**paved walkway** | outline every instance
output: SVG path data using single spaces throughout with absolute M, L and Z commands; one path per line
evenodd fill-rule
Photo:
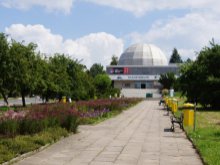
M 42 151 L 17 163 L 20 165 L 111 165 L 115 164 L 120 165 L 169 165 L 176 164 L 180 165 L 184 164 L 195 165 L 201 165 L 202 163 L 196 152 L 193 148 L 191 143 L 186 139 L 185 134 L 177 128 L 175 133 L 168 131 L 171 125 L 169 116 L 166 116 L 166 112 L 158 106 L 158 101 L 144 101 L 127 111 L 125 111 L 120 115 L 94 126 L 80 126 L 79 131 L 81 132 L 71 136 L 62 140 Z

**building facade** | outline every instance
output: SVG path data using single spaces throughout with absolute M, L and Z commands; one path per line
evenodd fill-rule
M 149 44 L 135 44 L 126 49 L 124 53 L 122 53 L 121 57 L 120 57 L 118 65 L 108 66 L 107 67 L 107 73 L 111 79 L 114 85 L 114 87 L 121 89 L 127 88 L 138 89 L 157 89 L 161 87 L 161 85 L 158 81 L 160 77 L 161 74 L 166 74 L 164 73 L 172 72 L 178 75 L 179 69 L 178 65 L 174 64 L 168 64 L 167 59 L 163 52 L 157 47 L 153 45 Z

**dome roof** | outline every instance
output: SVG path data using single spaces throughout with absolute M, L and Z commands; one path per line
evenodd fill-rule
M 168 65 L 167 59 L 163 52 L 157 47 L 151 44 L 136 44 L 127 48 L 121 56 L 119 60 L 118 66 L 119 65 L 133 65 L 150 66 L 164 66 Z

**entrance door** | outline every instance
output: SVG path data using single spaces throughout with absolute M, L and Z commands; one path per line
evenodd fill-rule
M 146 89 L 146 84 L 145 83 L 141 83 L 141 89 Z

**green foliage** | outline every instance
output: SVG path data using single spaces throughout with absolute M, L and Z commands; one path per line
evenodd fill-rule
M 110 94 L 113 98 L 115 95 L 116 93 L 118 97 L 119 95 L 120 97 L 120 94 L 121 90 L 117 88 L 112 88 L 112 86 L 109 90 L 109 96 Z
M 113 55 L 111 59 L 110 65 L 117 65 L 118 63 L 118 57 L 114 55 Z
M 176 82 L 176 78 L 174 73 L 172 72 L 171 72 L 164 74 L 160 75 L 160 77 L 159 81 L 163 86 L 163 88 L 169 89 L 173 88 Z
M 220 123 L 215 121 L 218 121 L 220 114 L 218 111 L 211 111 L 213 112 L 207 111 L 198 111 L 197 113 L 196 130 L 197 131 L 193 132 L 192 128 L 187 128 L 185 129 L 188 135 L 195 145 L 200 154 L 205 162 L 205 164 L 214 165 L 220 165 L 220 149 L 219 151 L 220 145 Z
M 210 106 L 213 108 L 217 108 L 217 110 L 220 106 L 220 101 L 219 103 L 220 97 L 220 73 L 219 69 L 217 69 L 220 65 L 220 46 L 216 44 L 215 44 L 213 40 L 211 43 L 211 47 L 206 47 L 201 50 L 198 55 L 198 57 L 195 62 L 185 63 L 181 68 L 181 75 L 179 80 L 180 84 L 180 87 L 182 91 L 187 97 L 190 101 L 195 101 L 202 104 L 204 107 Z
M 13 67 L 12 58 L 10 57 L 9 50 L 9 45 L 7 41 L 7 37 L 4 33 L 0 33 L 0 74 L 1 72 L 0 81 L 0 93 L 4 99 L 4 100 L 8 105 L 7 97 L 8 95 L 11 91 L 11 82 L 12 78 L 11 73 L 13 71 Z
M 174 48 L 172 54 L 170 58 L 170 61 L 168 62 L 173 63 L 182 63 L 183 62 L 180 55 L 179 54 L 176 48 Z
M 37 134 L 33 135 L 26 135 L 18 136 L 14 138 L 0 138 L 0 163 L 2 163 L 8 161 L 13 158 L 20 155 L 37 149 L 40 148 L 40 147 L 58 140 L 62 137 L 64 136 L 64 137 L 68 135 L 68 134 L 67 130 L 59 127 L 54 127 L 56 128 L 49 128 Z
M 5 115 L 0 118 L 0 135 L 2 135 L 8 137 L 13 137 L 20 134 L 34 134 L 44 130 L 51 127 L 63 127 L 67 129 L 69 131 L 71 131 L 75 133 L 79 124 L 78 121 L 79 116 L 74 108 L 70 108 L 70 106 L 66 105 L 67 106 L 62 106 L 58 104 L 51 105 L 39 105 L 34 106 L 31 108 L 26 112 L 22 111 L 18 112 L 15 112 L 11 110 L 4 113 L 4 114 Z
M 22 134 L 33 134 L 41 131 L 47 128 L 49 123 L 48 123 L 47 119 L 35 120 L 26 119 L 26 120 L 21 121 L 20 132 Z
M 8 74 L 10 74 L 13 76 L 13 80 L 15 89 L 21 94 L 22 98 L 23 106 L 25 106 L 25 96 L 35 89 L 36 85 L 36 79 L 35 74 L 36 76 L 35 55 L 35 50 L 37 46 L 35 44 L 31 43 L 29 43 L 26 47 L 23 43 L 15 42 L 17 41 L 12 41 L 12 44 L 9 51 L 11 57 L 13 61 L 13 72 Z
M 68 65 L 70 60 L 69 58 L 64 56 L 65 55 L 56 54 L 55 56 L 50 58 L 49 61 L 49 68 L 51 72 L 54 84 L 55 90 L 56 91 L 52 91 L 52 95 L 55 94 L 60 98 L 63 96 L 68 96 L 71 94 L 69 93 L 70 89 L 71 81 L 67 71 L 68 69 Z
M 0 113 L 1 111 L 5 111 L 9 110 L 9 107 L 7 106 L 1 106 L 0 109 Z
M 105 73 L 104 68 L 101 64 L 98 64 L 96 63 L 92 65 L 89 71 L 89 73 L 94 79 L 97 75 L 101 74 L 104 74 Z
M 203 78 L 204 75 L 201 74 L 199 70 L 199 69 L 196 64 L 192 63 L 187 63 L 183 65 L 182 65 L 180 70 L 181 74 L 181 75 L 179 78 L 179 82 L 180 88 L 183 93 L 184 96 L 185 94 L 189 102 L 193 102 L 197 101 L 198 103 L 199 99 L 199 94 L 202 89 L 200 85 L 199 87 L 199 83 L 202 83 L 204 79 Z
M 74 116 L 70 115 L 68 116 L 64 119 L 64 123 L 63 123 L 62 127 L 66 128 L 68 131 L 75 133 L 77 132 L 77 128 L 79 124 L 79 120 L 77 116 Z
M 162 92 L 162 96 L 168 96 L 169 92 L 169 90 L 167 89 L 163 89 Z
M 2 134 L 9 137 L 12 137 L 18 134 L 19 132 L 20 127 L 19 123 L 15 120 L 11 119 L 3 121 L 0 122 L 0 134 Z
M 186 63 L 189 63 L 193 61 L 189 58 L 187 58 Z
M 80 120 L 74 116 L 70 115 L 62 118 L 64 113 L 72 106 L 69 104 L 58 104 L 58 106 L 54 104 L 46 105 L 33 105 L 29 111 L 35 111 L 33 112 L 39 111 L 44 112 L 50 117 L 45 120 L 41 124 L 39 119 L 31 126 L 27 126 L 34 121 L 28 121 L 26 126 L 22 125 L 22 127 L 26 127 L 32 130 L 35 130 L 40 128 L 47 123 L 49 128 L 47 128 L 40 132 L 35 131 L 36 135 L 31 132 L 31 135 L 19 135 L 12 138 L 8 137 L 0 137 L 0 163 L 6 162 L 13 158 L 30 151 L 40 148 L 40 147 L 58 140 L 62 137 L 68 136 L 69 132 L 76 132 L 76 129 L 79 123 L 82 124 L 94 124 L 102 121 L 109 118 L 117 115 L 127 108 L 133 105 L 138 103 L 141 99 L 105 99 L 101 100 L 81 101 L 73 104 L 80 110 L 79 106 L 83 107 L 82 111 L 86 110 L 87 113 L 91 112 L 91 108 L 96 109 L 95 113 L 99 109 L 103 108 L 107 113 L 103 113 L 99 115 L 95 115 L 93 116 L 89 115 L 85 117 L 81 117 Z M 54 116 L 57 112 L 62 119 L 63 123 L 61 124 L 63 128 L 57 125 L 58 121 Z M 35 114 L 31 114 L 30 116 L 35 118 L 37 114 L 37 116 L 41 118 L 42 114 L 38 112 Z M 49 127 L 49 123 L 54 123 L 53 127 Z M 53 113 L 49 113 L 51 109 L 53 109 Z M 69 114 L 74 114 L 70 112 Z M 50 120 L 53 118 L 55 120 Z M 108 111 L 105 110 L 109 109 Z
M 96 88 L 96 92 L 98 97 L 108 97 L 109 93 L 109 90 L 111 86 L 111 80 L 107 74 L 100 74 L 96 76 L 94 80 L 94 83 Z
M 71 97 L 75 100 L 85 100 L 90 99 L 94 97 L 95 89 L 93 82 L 93 78 L 86 72 L 85 71 L 85 66 L 82 66 L 84 65 L 78 63 L 78 61 L 69 61 L 68 68 L 68 70 L 67 70 L 70 77 L 71 83 L 70 87 L 71 89 Z
M 92 98 L 96 95 L 102 97 L 107 97 L 108 94 L 115 92 L 115 89 L 106 87 L 107 91 L 104 91 L 104 87 L 100 87 L 100 84 L 95 83 L 95 77 L 100 74 L 105 74 L 104 67 L 100 64 L 93 64 L 89 71 L 85 66 L 81 64 L 78 60 L 74 60 L 67 56 L 63 54 L 55 54 L 48 58 L 36 51 L 37 45 L 33 43 L 17 42 L 14 40 L 8 42 L 7 35 L 0 33 L 0 71 L 1 75 L 0 80 L 0 94 L 4 99 L 6 103 L 9 95 L 21 96 L 22 100 L 23 106 L 26 106 L 25 97 L 29 95 L 39 95 L 47 102 L 51 99 L 57 99 L 61 100 L 62 96 L 70 97 L 74 100 L 88 100 Z M 114 60 L 118 59 L 114 56 L 112 56 Z

